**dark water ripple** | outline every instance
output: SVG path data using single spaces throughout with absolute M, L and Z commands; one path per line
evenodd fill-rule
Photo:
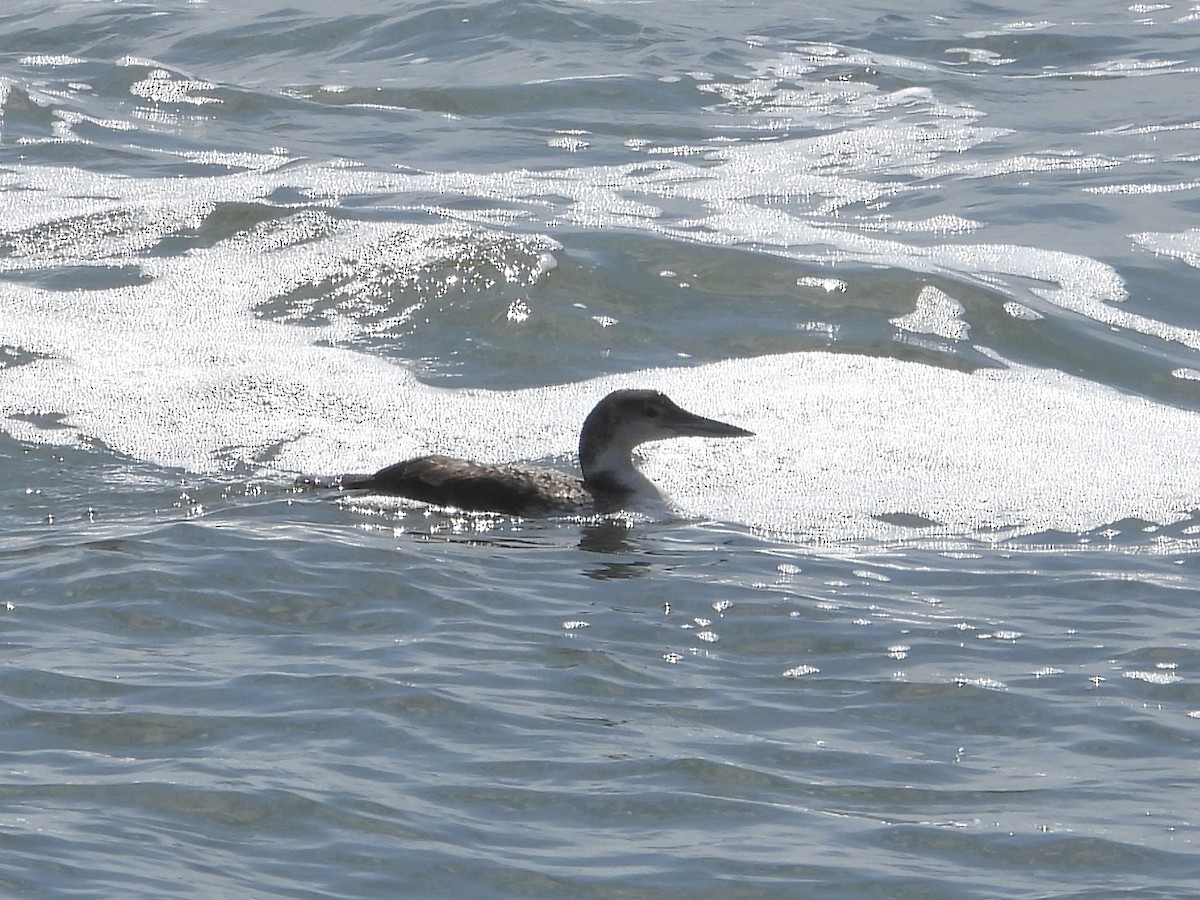
M 1165 662 L 1190 672 L 1196 653 L 1151 628 L 1186 593 L 1154 583 L 1191 556 L 1157 559 L 1094 549 L 1055 555 L 980 547 L 965 567 L 916 547 L 873 559 L 837 558 L 683 526 L 640 526 L 597 551 L 577 550 L 581 527 L 564 523 L 447 537 L 393 531 L 386 519 L 300 496 L 232 498 L 197 516 L 175 510 L 162 521 L 38 526 L 50 542 L 9 553 L 3 684 L 8 858 L 0 877 L 12 892 L 209 894 L 248 891 L 262 896 L 385 895 L 399 876 L 419 895 L 484 878 L 489 894 L 612 896 L 637 883 L 640 896 L 671 896 L 683 877 L 714 898 L 736 883 L 739 896 L 771 896 L 797 883 L 850 896 L 1018 896 L 1055 882 L 1103 891 L 1132 878 L 1152 894 L 1197 871 L 1189 846 L 1197 829 L 1178 774 L 1195 755 L 1195 685 L 1120 677 Z M 820 670 L 789 679 L 783 673 L 802 662 Z M 110 858 L 115 844 L 138 847 L 135 857 Z
M 384 362 L 450 394 L 572 384 L 603 375 L 743 362 L 738 390 L 776 354 L 841 353 L 847 392 L 855 360 L 911 363 L 898 427 L 933 385 L 912 372 L 984 373 L 1014 366 L 1087 381 L 1098 413 L 1118 393 L 1197 412 L 1195 18 L 1187 9 L 927 5 L 915 12 L 844 3 L 836 12 L 761 4 L 416 3 L 365 2 L 346 15 L 305 0 L 289 4 L 23 4 L 0 12 L 0 305 L 0 895 L 58 897 L 974 897 L 1185 897 L 1200 879 L 1194 774 L 1200 721 L 1197 513 L 1181 505 L 1169 522 L 1130 518 L 1078 531 L 955 533 L 901 509 L 896 540 L 785 538 L 706 517 L 589 523 L 471 519 L 293 492 L 273 461 L 312 435 L 308 404 L 322 406 L 341 456 L 362 451 L 363 432 L 338 433 L 348 412 L 378 413 L 390 441 L 413 423 L 351 389 L 344 361 L 322 394 L 299 380 L 306 362 L 235 344 L 255 324 L 315 333 L 340 322 L 348 331 L 319 339 L 358 364 Z M 134 426 L 156 415 L 198 446 L 206 473 L 153 462 Z M 927 288 L 959 302 L 968 339 L 898 327 Z M 244 431 L 277 414 L 282 434 L 211 436 L 215 418 L 249 396 Z M 1083 414 L 1053 461 L 1082 487 L 1100 473 L 1070 470 L 1071 453 L 1095 438 Z M 749 407 L 778 417 L 814 384 L 778 384 Z M 777 452 L 781 472 L 818 422 L 797 420 Z M 273 279 L 269 270 L 284 251 L 308 270 Z M 74 391 L 52 391 L 63 371 L 85 373 Z M 175 394 L 207 401 L 171 418 Z M 773 469 L 760 479 L 766 506 L 779 482 Z M 1005 400 L 1036 413 L 1039 395 Z M 190 393 L 209 376 L 225 393 Z

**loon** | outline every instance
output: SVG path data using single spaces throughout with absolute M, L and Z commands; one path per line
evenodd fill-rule
M 580 478 L 554 469 L 508 465 L 496 466 L 439 455 L 429 455 L 399 462 L 369 474 L 345 474 L 331 478 L 302 478 L 297 485 L 367 491 L 409 498 L 436 506 L 520 516 L 614 512 L 639 492 L 656 493 L 651 482 L 634 467 L 631 451 L 641 443 L 677 437 L 750 437 L 751 431 L 685 411 L 660 391 L 624 388 L 605 396 L 584 420 L 579 443 Z

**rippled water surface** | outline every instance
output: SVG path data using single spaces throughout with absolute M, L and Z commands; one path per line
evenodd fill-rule
M 1200 735 L 1200 475 L 1200 277 L 1200 8 L 1195 3 L 883 6 L 710 3 L 361 3 L 85 2 L 21 2 L 0 11 L 0 889 L 5 896 L 286 897 L 1181 897 L 1200 880 L 1197 764 Z M 657 386 L 694 411 L 753 429 L 754 439 L 647 444 L 640 462 L 667 500 L 608 519 L 520 520 L 292 489 L 296 475 L 363 471 L 427 451 L 573 467 L 579 423 L 600 395 L 620 386 Z

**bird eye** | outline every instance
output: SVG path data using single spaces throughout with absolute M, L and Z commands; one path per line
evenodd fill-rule
M 653 406 L 650 406 L 645 409 L 644 413 L 647 418 L 656 418 L 660 416 L 661 412 L 658 408 Z

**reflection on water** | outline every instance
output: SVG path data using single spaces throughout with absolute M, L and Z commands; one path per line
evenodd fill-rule
M 637 524 L 623 519 L 584 524 L 581 528 L 579 549 L 587 553 L 628 557 L 641 556 L 642 552 L 630 535 L 636 533 Z M 599 565 L 583 570 L 587 577 L 599 580 L 626 579 L 642 577 L 650 572 L 651 562 L 645 559 L 630 559 L 608 560 Z

